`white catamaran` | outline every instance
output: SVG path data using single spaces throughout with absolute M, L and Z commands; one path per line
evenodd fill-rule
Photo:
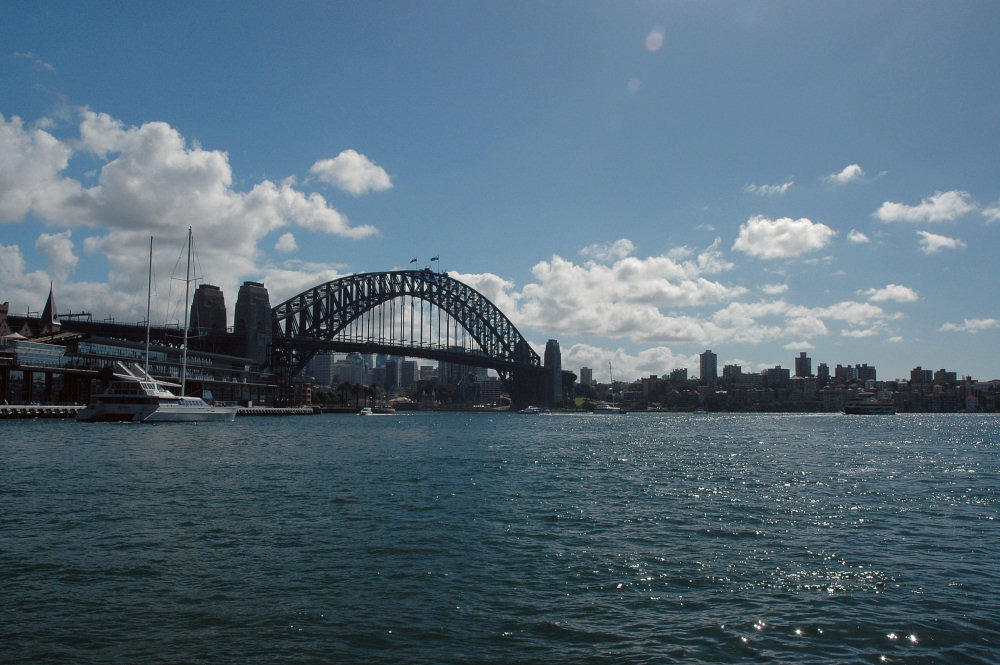
M 199 422 L 216 421 L 231 422 L 235 418 L 237 407 L 211 405 L 199 397 L 185 396 L 187 353 L 188 317 L 192 232 L 189 226 L 188 239 L 187 284 L 185 291 L 185 315 L 183 355 L 180 384 L 156 379 L 149 372 L 149 317 L 152 273 L 152 237 L 150 241 L 150 257 L 149 280 L 147 295 L 147 324 L 144 368 L 134 363 L 129 367 L 118 361 L 114 377 L 104 392 L 92 396 L 89 405 L 79 412 L 76 419 L 85 422 L 121 421 L 146 423 L 169 422 Z M 180 395 L 173 394 L 170 388 L 180 388 Z

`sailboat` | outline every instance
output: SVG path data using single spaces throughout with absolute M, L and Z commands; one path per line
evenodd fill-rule
M 144 367 L 134 363 L 130 367 L 121 362 L 116 363 L 115 380 L 111 381 L 104 392 L 92 396 L 90 403 L 75 418 L 83 422 L 99 422 L 116 421 L 149 423 L 168 422 L 233 422 L 238 407 L 211 405 L 201 398 L 185 395 L 186 380 L 188 320 L 189 312 L 190 259 L 192 243 L 192 231 L 189 226 L 188 234 L 187 285 L 185 291 L 185 317 L 181 377 L 180 384 L 154 378 L 149 372 L 149 341 L 152 257 L 152 237 L 150 241 L 149 281 L 147 293 L 146 340 Z M 180 388 L 180 395 L 173 394 L 172 388 Z

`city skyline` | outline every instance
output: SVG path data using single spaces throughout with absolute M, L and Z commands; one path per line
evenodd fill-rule
M 1000 137 L 1000 51 L 995 38 L 1000 6 L 983 2 L 793 4 L 578 3 L 342 6 L 338 5 L 76 6 L 42 2 L 4 7 L 0 60 L 0 295 L 15 313 L 40 309 L 53 281 L 58 303 L 127 321 L 144 318 L 147 241 L 156 237 L 157 296 L 166 304 L 182 235 L 193 225 L 204 280 L 224 290 L 231 317 L 237 286 L 247 279 L 265 284 L 275 305 L 303 289 L 351 273 L 432 265 L 475 287 L 502 310 L 541 354 L 548 338 L 559 339 L 564 368 L 593 367 L 595 380 L 606 380 L 609 361 L 623 381 L 684 367 L 695 373 L 705 348 L 748 371 L 788 365 L 803 350 L 818 362 L 875 365 L 881 379 L 906 378 L 915 366 L 943 368 L 983 380 L 1000 377 L 994 250 L 1000 238 L 1000 188 L 994 147 Z M 162 322 L 184 310 L 177 303 L 154 314 Z

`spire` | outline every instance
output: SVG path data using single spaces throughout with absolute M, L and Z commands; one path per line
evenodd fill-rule
M 59 332 L 61 328 L 54 299 L 52 282 L 50 282 L 50 291 L 40 319 L 41 330 L 40 335 L 53 335 Z

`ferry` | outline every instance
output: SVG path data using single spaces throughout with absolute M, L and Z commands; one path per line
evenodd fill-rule
M 534 406 L 528 406 L 518 411 L 518 413 L 522 414 L 535 415 L 539 414 L 543 411 L 540 407 Z
M 618 406 L 613 404 L 603 403 L 599 403 L 594 408 L 593 414 L 618 414 L 625 413 L 625 410 Z

